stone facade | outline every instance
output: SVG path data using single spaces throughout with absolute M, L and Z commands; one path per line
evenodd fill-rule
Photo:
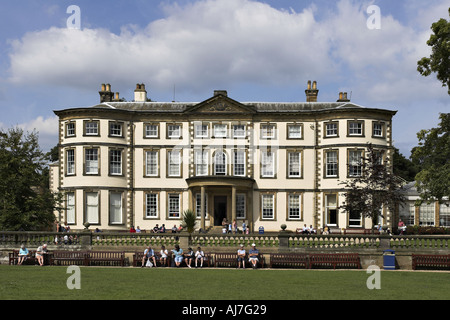
M 355 227 L 371 227 L 371 222 L 357 215 L 350 215 L 337 208 L 342 204 L 344 191 L 339 183 L 359 173 L 357 158 L 363 155 L 369 142 L 387 157 L 392 153 L 392 118 L 397 112 L 383 109 L 362 107 L 349 101 L 346 93 L 341 93 L 337 102 L 317 102 L 317 82 L 305 90 L 308 102 L 240 102 L 230 98 L 225 90 L 216 90 L 213 96 L 201 102 L 156 102 L 148 99 L 144 84 L 137 84 L 134 102 L 121 101 L 111 90 L 111 85 L 102 85 L 100 104 L 85 108 L 73 108 L 55 111 L 59 119 L 59 135 L 60 161 L 51 167 L 51 187 L 65 194 L 66 211 L 57 214 L 57 219 L 68 224 L 74 229 L 82 229 L 85 222 L 104 230 L 119 230 L 136 226 L 148 230 L 163 223 L 167 229 L 179 224 L 184 210 L 191 209 L 197 213 L 199 227 L 208 228 L 221 225 L 223 220 L 236 221 L 239 228 L 245 223 L 253 232 L 262 226 L 267 231 L 279 231 L 281 223 L 291 230 L 307 225 L 319 229 L 326 225 L 342 228 Z M 391 215 L 386 211 L 384 224 L 391 224 Z

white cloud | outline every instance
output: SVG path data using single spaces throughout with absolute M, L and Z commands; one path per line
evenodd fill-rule
M 297 13 L 292 10 L 278 10 L 262 2 L 251 0 L 200 0 L 184 5 L 172 4 L 164 7 L 165 18 L 150 22 L 144 29 L 133 25 L 122 26 L 121 32 L 117 35 L 106 29 L 92 29 L 72 30 L 54 27 L 46 30 L 30 32 L 11 42 L 9 81 L 19 85 L 37 85 L 41 84 L 93 90 L 103 83 L 111 83 L 114 88 L 130 88 L 133 84 L 143 82 L 153 91 L 166 90 L 176 85 L 177 90 L 194 92 L 214 88 L 227 88 L 247 83 L 278 88 L 297 83 L 301 91 L 307 80 L 318 80 L 319 87 L 329 85 L 336 87 L 336 98 L 338 90 L 352 91 L 355 102 L 364 105 L 397 109 L 401 112 L 423 114 L 422 105 L 439 105 L 439 101 L 448 101 L 447 92 L 433 76 L 426 78 L 416 72 L 417 61 L 431 52 L 426 43 L 429 37 L 431 24 L 440 17 L 447 17 L 448 0 L 434 0 L 431 5 L 422 1 L 408 1 L 406 19 L 400 21 L 398 17 L 389 15 L 381 4 L 381 30 L 367 29 L 367 8 L 374 1 L 341 0 L 326 8 L 321 4 L 312 5 Z M 395 139 L 401 143 L 412 138 L 400 126 L 408 126 L 408 130 L 420 131 L 413 128 L 415 121 L 411 120 L 407 124 L 399 120 Z M 35 124 L 46 132 L 44 123 L 50 119 L 42 119 Z
M 43 83 L 84 87 L 97 86 L 105 81 L 117 84 L 148 82 L 154 87 L 170 87 L 175 83 L 180 87 L 201 88 L 211 83 L 232 83 L 238 81 L 250 81 L 260 83 L 280 83 L 300 80 L 305 82 L 305 74 L 326 75 L 331 67 L 327 54 L 327 37 L 315 37 L 318 28 L 311 8 L 298 13 L 277 10 L 265 4 L 247 0 L 208 0 L 197 2 L 182 8 L 176 6 L 166 7 L 167 18 L 152 22 L 144 29 L 138 29 L 134 26 L 124 26 L 119 36 L 103 29 L 91 29 L 73 30 L 57 28 L 28 33 L 21 39 L 12 42 L 10 81 L 17 83 Z
M 36 131 L 39 135 L 39 144 L 41 148 L 44 152 L 48 151 L 58 143 L 58 116 L 53 116 L 46 118 L 39 116 L 35 119 L 33 119 L 25 123 L 19 124 L 18 127 L 23 129 L 26 132 L 31 132 Z
M 391 96 L 387 90 L 402 92 L 407 88 L 414 88 L 413 93 L 417 93 L 417 80 L 416 61 L 427 52 L 425 42 L 429 33 L 428 28 L 419 33 L 389 16 L 382 15 L 381 30 L 368 30 L 366 23 L 368 16 L 366 10 L 371 2 L 360 3 L 349 0 L 342 0 L 319 22 L 315 16 L 318 10 L 314 4 L 300 12 L 278 10 L 264 3 L 248 0 L 202 0 L 181 7 L 176 4 L 163 7 L 167 17 L 150 23 L 143 29 L 131 25 L 122 27 L 121 33 L 117 35 L 105 29 L 92 29 L 72 30 L 54 27 L 46 30 L 27 33 L 22 39 L 13 41 L 10 57 L 10 82 L 21 84 L 48 84 L 58 86 L 62 85 L 83 88 L 97 88 L 100 83 L 108 82 L 118 87 L 140 82 L 148 83 L 153 89 L 170 88 L 175 84 L 180 88 L 195 91 L 211 85 L 220 86 L 230 86 L 237 83 L 279 84 L 297 83 L 302 84 L 311 78 L 325 82 L 338 82 L 341 76 L 350 73 L 348 85 L 360 90 L 375 87 L 374 91 L 366 93 L 376 101 L 389 101 Z M 428 14 L 423 7 L 420 12 L 428 16 L 434 16 L 437 10 L 431 9 Z M 408 80 L 397 81 L 401 76 Z

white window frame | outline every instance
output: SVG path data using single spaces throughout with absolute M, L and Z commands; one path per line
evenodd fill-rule
M 112 137 L 123 137 L 123 123 L 113 122 L 109 122 L 109 135 Z
M 383 138 L 384 136 L 384 123 L 380 122 L 374 122 L 373 125 L 373 136 L 379 138 Z
M 275 177 L 275 152 L 273 151 L 261 150 L 260 154 L 261 158 L 261 177 L 266 178 L 264 177 L 268 177 L 270 178 Z
M 209 126 L 210 125 L 201 123 L 203 124 L 198 123 L 200 124 L 195 124 L 195 138 L 208 138 L 209 136 Z
M 76 203 L 75 192 L 67 192 L 66 195 L 66 215 L 65 213 L 66 218 L 65 221 L 69 224 L 75 224 L 76 222 Z
M 288 177 L 291 178 L 301 178 L 302 174 L 302 152 L 300 151 L 289 151 L 288 154 L 288 168 L 287 166 L 288 172 Z M 298 173 L 294 174 L 294 166 L 298 165 Z M 297 163 L 293 162 L 293 161 L 292 157 L 296 156 L 299 158 L 295 161 L 299 161 Z
M 182 128 L 180 124 L 168 124 L 167 127 L 167 136 L 170 140 L 170 138 L 174 139 L 181 138 L 182 134 L 181 129 L 182 131 Z
M 145 138 L 158 138 L 159 136 L 159 125 L 157 124 L 145 124 L 144 127 L 145 134 Z
M 197 218 L 201 218 L 201 193 L 196 193 L 195 197 L 196 201 L 196 216 Z M 205 215 L 207 214 L 208 210 L 208 196 L 206 192 L 205 194 Z
M 168 177 L 180 177 L 181 175 L 181 151 L 179 150 L 169 150 L 167 154 L 168 156 Z
M 246 136 L 246 125 L 240 124 L 234 124 L 233 127 L 233 138 L 245 138 Z M 242 128 L 237 128 L 239 127 L 244 127 Z M 242 134 L 239 134 L 240 133 Z
M 338 127 L 339 127 L 337 122 L 327 122 L 329 123 L 325 123 L 325 137 L 337 137 L 338 135 Z
M 351 136 L 363 136 L 364 132 L 364 125 L 362 121 L 349 121 L 348 124 L 348 135 Z
M 425 202 L 420 205 L 419 210 L 419 226 L 435 226 L 435 203 L 433 202 L 429 204 Z
M 155 150 L 149 150 L 145 151 L 145 176 L 148 177 L 155 177 L 159 176 L 159 151 Z
M 123 150 L 117 149 L 110 149 L 109 152 L 109 174 L 112 175 L 116 175 L 121 176 L 122 174 L 122 156 Z
M 359 177 L 362 175 L 363 155 L 363 150 L 357 149 L 359 150 L 348 150 L 348 177 Z
M 66 137 L 72 137 L 76 136 L 76 123 L 72 121 L 67 123 L 66 124 Z
M 274 220 L 275 218 L 275 195 L 273 194 L 261 194 L 261 219 L 264 220 Z
M 226 152 L 222 151 L 223 150 L 219 150 L 215 153 L 214 158 L 214 175 L 220 175 L 222 176 L 227 175 L 227 168 L 228 160 Z M 222 157 L 218 157 L 222 155 Z
M 300 124 L 288 124 L 287 127 L 288 134 L 287 135 L 288 139 L 302 139 L 303 137 L 303 126 Z M 298 128 L 298 130 L 294 130 L 294 128 Z
M 227 124 L 214 124 L 214 138 L 226 138 L 227 136 L 228 127 Z
M 290 193 L 289 192 L 287 201 L 288 203 L 288 219 L 291 220 L 302 220 L 302 195 L 300 194 L 294 193 Z M 299 212 L 296 214 L 294 214 L 294 210 Z
M 206 150 L 197 150 L 194 152 L 195 160 L 195 175 L 198 176 L 204 176 L 208 175 L 209 156 L 209 152 Z
M 326 160 L 325 169 L 325 177 L 328 177 L 333 178 L 338 177 L 338 173 L 339 167 L 338 162 L 339 164 L 338 157 L 338 151 L 336 150 L 326 150 L 325 153 Z
M 171 219 L 179 219 L 181 215 L 181 194 L 179 193 L 168 193 L 167 198 L 168 196 L 167 206 L 168 214 L 168 218 Z
M 235 150 L 233 153 L 233 175 L 236 176 L 245 176 L 246 162 L 246 152 L 243 150 Z
M 242 193 L 237 193 L 236 196 L 236 218 L 239 219 L 246 219 L 246 194 Z
M 99 122 L 97 121 L 85 121 L 85 135 L 88 136 L 98 136 L 99 134 Z
M 85 222 L 89 222 L 91 224 L 99 224 L 99 215 L 100 196 L 99 192 L 86 192 L 85 195 Z
M 159 194 L 155 193 L 146 193 L 145 196 L 145 218 L 151 219 L 154 218 L 158 218 L 159 198 Z
M 99 158 L 100 149 L 98 148 L 86 148 L 85 151 L 85 174 L 88 175 L 98 175 L 99 173 L 99 166 L 100 160 L 99 162 L 100 156 Z
M 350 228 L 357 227 L 362 227 L 362 218 L 363 220 L 362 213 L 360 212 L 350 212 L 352 211 L 348 212 L 348 225 Z M 358 215 L 358 218 L 355 218 L 356 215 Z
M 74 175 L 76 174 L 75 159 L 75 149 L 67 149 L 66 152 L 66 175 Z
M 261 138 L 264 139 L 272 139 L 276 138 L 276 125 L 274 124 L 261 124 L 260 129 L 261 127 Z
M 442 203 L 440 204 L 439 213 L 439 226 L 442 227 L 450 227 L 450 206 L 448 206 L 444 203 Z
M 123 224 L 123 193 L 121 192 L 110 192 L 109 197 L 109 223 L 113 225 L 118 225 Z M 118 197 L 119 202 L 117 203 L 114 201 L 118 199 L 115 197 Z

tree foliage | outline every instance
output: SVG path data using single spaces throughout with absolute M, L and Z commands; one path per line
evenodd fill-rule
M 46 166 L 45 155 L 40 149 L 38 143 L 38 134 L 35 132 L 25 134 L 21 128 L 14 128 L 6 131 L 0 130 L 0 229 L 7 230 L 24 230 L 26 231 L 47 229 L 54 222 L 54 216 L 52 211 L 54 203 L 54 196 L 48 189 L 46 175 L 44 174 Z
M 421 130 L 417 135 L 419 142 L 419 146 L 412 148 L 411 157 L 414 163 L 420 166 L 421 170 L 416 176 L 416 187 L 420 194 L 423 201 L 430 201 L 437 200 L 442 201 L 444 197 L 450 197 L 450 113 L 442 113 L 439 117 L 441 121 L 437 128 L 433 128 L 429 130 Z
M 394 175 L 398 176 L 407 181 L 414 181 L 416 175 L 420 170 L 419 166 L 415 164 L 410 160 L 406 158 L 401 154 L 397 148 L 395 148 L 394 153 L 392 158 L 393 162 L 393 169 Z
M 450 96 L 450 22 L 442 18 L 440 20 L 432 24 L 431 28 L 433 33 L 427 42 L 428 46 L 432 47 L 432 52 L 430 57 L 424 57 L 418 61 L 417 71 L 424 76 L 429 76 L 432 72 L 436 72 L 437 79 L 441 81 L 443 85 L 448 87 L 448 93 Z M 449 9 L 449 16 L 450 14 L 450 7 Z
M 381 214 L 381 207 L 387 208 L 390 212 L 394 212 L 397 205 L 405 203 L 405 198 L 401 190 L 402 185 L 400 180 L 393 174 L 388 156 L 383 160 L 382 153 L 374 149 L 372 145 L 368 144 L 366 153 L 361 159 L 360 163 L 361 167 L 361 175 L 350 178 L 346 181 L 342 182 L 346 190 L 344 204 L 339 207 L 349 213 L 354 212 L 360 213 L 363 217 L 372 218 L 372 226 L 376 225 L 378 218 Z

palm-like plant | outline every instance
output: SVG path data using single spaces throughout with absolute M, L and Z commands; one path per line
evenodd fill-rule
M 197 223 L 196 218 L 196 216 L 193 210 L 188 209 L 183 212 L 183 216 L 182 221 L 183 228 L 187 228 L 186 229 L 189 234 L 189 244 L 191 244 L 191 235 L 194 231 Z

